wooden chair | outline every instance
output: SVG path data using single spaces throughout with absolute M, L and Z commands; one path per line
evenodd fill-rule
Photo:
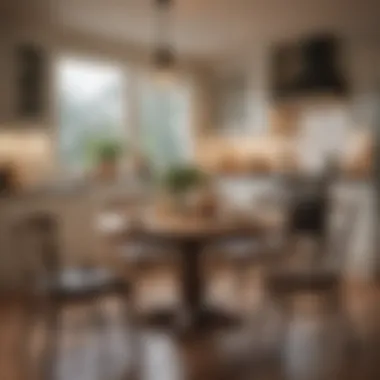
M 143 212 L 143 200 L 135 198 L 126 202 L 113 202 L 99 212 L 97 219 L 97 228 L 104 237 L 109 253 L 113 258 L 114 263 L 119 267 L 119 271 L 127 275 L 133 285 L 131 295 L 132 311 L 135 316 L 135 320 L 142 323 L 145 322 L 151 325 L 162 327 L 166 327 L 170 322 L 172 318 L 172 313 L 159 305 L 143 312 L 139 306 L 139 283 L 142 278 L 146 279 L 150 274 L 157 273 L 161 270 L 169 268 L 171 273 L 175 273 L 177 266 L 178 256 L 175 251 L 176 247 L 158 242 L 145 240 L 135 234 L 134 231 L 139 225 L 142 218 L 147 217 Z
M 99 302 L 105 296 L 114 295 L 121 299 L 125 313 L 123 317 L 126 327 L 132 323 L 127 310 L 130 292 L 130 285 L 123 279 L 117 277 L 106 270 L 93 268 L 66 268 L 62 265 L 59 250 L 59 225 L 57 220 L 53 215 L 43 213 L 32 215 L 16 224 L 13 230 L 13 237 L 14 247 L 20 247 L 21 242 L 28 252 L 22 252 L 18 251 L 14 253 L 30 259 L 32 254 L 36 256 L 32 259 L 39 259 L 39 264 L 32 268 L 30 264 L 26 266 L 24 276 L 28 302 L 27 307 L 27 314 L 30 320 L 27 326 L 33 327 L 33 316 L 41 315 L 45 321 L 48 339 L 44 348 L 42 363 L 43 367 L 39 370 L 38 379 L 54 380 L 58 356 L 58 350 L 60 338 L 60 333 L 62 329 L 61 320 L 63 308 L 70 304 L 81 303 L 88 303 L 94 311 L 93 315 L 98 329 L 104 326 L 102 319 L 104 313 Z M 99 368 L 101 368 L 103 358 L 99 357 Z M 132 368 L 131 373 L 136 369 Z
M 129 237 L 124 239 L 118 246 L 119 256 L 120 261 L 127 270 L 133 280 L 134 285 L 138 284 L 142 278 L 146 279 L 153 274 L 158 274 L 159 278 L 155 282 L 154 286 L 159 286 L 164 283 L 158 280 L 170 272 L 170 277 L 175 277 L 179 267 L 178 256 L 175 251 L 178 247 L 164 244 L 160 242 L 148 241 L 136 238 L 132 232 Z M 172 307 L 166 307 L 160 299 L 155 306 L 149 307 L 147 311 L 142 311 L 139 307 L 138 290 L 136 285 L 133 289 L 133 295 L 134 302 L 133 307 L 136 314 L 136 319 L 151 326 L 164 327 L 172 326 L 174 317 Z M 158 299 L 161 295 L 158 291 Z M 156 290 L 152 289 L 153 293 Z M 176 288 L 174 284 L 173 289 Z
M 342 253 L 346 253 L 350 243 L 349 239 L 356 222 L 355 215 L 357 211 L 356 204 L 345 205 L 343 223 L 337 227 L 329 240 L 329 250 L 322 261 L 318 262 L 315 268 L 295 269 L 276 265 L 276 259 L 267 261 L 269 267 L 265 276 L 265 285 L 267 293 L 267 297 L 252 325 L 241 333 L 241 337 L 247 337 L 248 342 L 240 348 L 234 350 L 231 345 L 221 346 L 220 350 L 223 372 L 227 374 L 226 378 L 238 378 L 238 374 L 243 372 L 251 376 L 266 377 L 274 369 L 276 373 L 275 378 L 282 378 L 283 358 L 285 343 L 289 336 L 289 327 L 288 320 L 292 315 L 292 296 L 306 294 L 319 295 L 326 303 L 330 312 L 337 316 L 336 312 L 341 310 L 341 300 L 342 264 L 345 257 Z M 339 326 L 348 335 L 343 337 L 348 346 L 343 348 L 343 355 L 349 354 L 351 337 L 344 319 L 337 319 Z M 268 307 L 271 303 L 274 309 Z M 260 375 L 262 370 L 266 375 Z
M 244 292 L 250 284 L 249 283 L 252 273 L 252 269 L 267 265 L 272 262 L 281 260 L 284 256 L 286 240 L 285 231 L 285 220 L 281 219 L 259 232 L 254 236 L 247 236 L 221 240 L 216 243 L 211 244 L 209 248 L 211 258 L 215 261 L 223 262 L 232 268 L 234 281 L 236 285 L 236 295 L 242 294 L 244 297 Z M 256 200 L 257 204 L 253 207 L 251 212 L 253 215 L 264 216 L 269 211 L 275 211 L 281 215 L 281 205 L 277 197 L 270 196 L 268 197 L 262 197 Z
M 327 304 L 331 306 L 336 310 L 340 310 L 341 306 L 341 285 L 343 278 L 343 272 L 344 260 L 347 256 L 350 245 L 350 237 L 356 225 L 356 218 L 357 208 L 355 202 L 345 206 L 343 223 L 327 238 L 326 251 L 321 255 L 323 259 L 313 263 L 303 268 L 292 268 L 291 265 L 269 270 L 266 276 L 266 286 L 270 296 L 284 305 L 288 297 L 298 294 L 313 294 L 327 297 Z

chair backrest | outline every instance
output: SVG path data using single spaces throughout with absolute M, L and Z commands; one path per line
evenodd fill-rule
M 29 216 L 22 220 L 14 226 L 12 239 L 14 248 L 19 247 L 17 254 L 26 259 L 24 269 L 27 277 L 31 281 L 42 274 L 49 275 L 59 272 L 61 266 L 58 245 L 58 223 L 54 216 L 46 213 L 37 213 Z
M 289 197 L 288 202 L 289 207 L 288 218 L 288 225 L 289 233 L 295 235 L 301 235 L 305 234 L 317 237 L 325 238 L 327 233 L 328 215 L 330 207 L 330 201 L 331 183 L 323 177 L 314 177 L 296 178 L 297 177 L 288 179 L 287 185 L 287 189 Z
M 332 221 L 330 224 L 330 234 L 328 241 L 327 264 L 334 267 L 336 269 L 341 269 L 344 265 L 344 260 L 348 258 L 348 252 L 352 242 L 352 238 L 354 234 L 354 231 L 357 225 L 358 217 L 357 219 L 359 205 L 353 200 L 344 204 L 340 205 L 340 209 L 336 210 L 335 215 L 332 215 Z

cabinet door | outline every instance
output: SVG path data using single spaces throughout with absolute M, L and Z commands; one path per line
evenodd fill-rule
M 15 97 L 15 86 L 13 85 L 14 79 L 14 68 L 12 60 L 12 44 L 9 38 L 8 39 L 6 35 L 0 36 L 0 128 L 4 124 L 11 121 L 12 117 L 13 101 Z
M 46 104 L 45 98 L 45 94 L 47 71 L 47 56 L 45 50 L 37 44 L 25 43 L 15 45 L 14 55 L 16 74 L 15 82 L 16 90 L 16 114 L 22 119 L 32 120 L 39 119 L 43 116 Z
M 51 70 L 50 57 L 46 48 L 41 44 L 20 41 L 4 33 L 0 38 L 0 127 L 6 127 L 12 124 L 24 125 L 39 124 L 47 120 L 49 113 L 50 102 L 49 104 Z

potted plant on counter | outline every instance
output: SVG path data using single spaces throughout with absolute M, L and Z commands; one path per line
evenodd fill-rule
M 120 160 L 123 152 L 123 147 L 120 141 L 115 138 L 102 138 L 93 141 L 91 145 L 91 149 L 96 169 L 96 174 L 97 178 L 103 181 L 111 181 L 116 179 L 117 177 Z

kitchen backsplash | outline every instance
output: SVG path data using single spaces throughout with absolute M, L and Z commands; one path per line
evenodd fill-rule
M 38 185 L 51 179 L 54 171 L 54 157 L 51 138 L 47 134 L 40 131 L 14 131 L 4 130 L 0 132 L 0 165 L 10 165 L 15 171 L 16 178 L 22 188 L 30 188 Z

